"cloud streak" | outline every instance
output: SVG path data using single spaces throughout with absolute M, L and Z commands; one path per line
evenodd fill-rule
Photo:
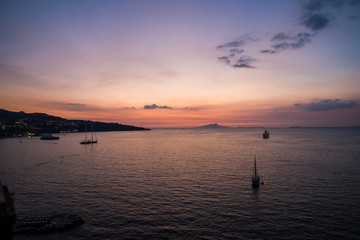
M 251 37 L 247 34 L 246 34 L 234 41 L 228 42 L 217 46 L 216 49 L 226 49 L 231 48 L 230 51 L 236 51 L 236 48 L 243 46 L 248 43 L 256 41 L 256 39 Z
M 40 87 L 45 87 L 49 84 L 43 80 L 49 77 L 44 74 L 36 71 L 32 69 L 26 68 L 19 66 L 0 62 L 0 78 L 3 85 L 6 81 L 12 84 L 13 85 L 23 86 Z
M 51 104 L 54 108 L 68 111 L 79 112 L 86 112 L 99 111 L 103 110 L 102 108 L 95 106 L 86 104 L 78 103 L 71 103 L 59 102 L 55 102 Z
M 49 109 L 54 109 L 64 111 L 77 112 L 81 113 L 92 112 L 103 112 L 110 111 L 114 112 L 121 111 L 133 111 L 138 109 L 133 106 L 131 107 L 105 107 L 88 104 L 70 102 L 42 102 L 42 105 Z
M 305 104 L 297 103 L 293 105 L 295 106 L 306 111 L 326 111 L 338 109 L 348 108 L 352 108 L 357 106 L 357 103 L 354 101 L 348 101 L 344 102 L 339 99 L 330 100 L 332 99 L 325 99 L 327 100 L 322 100 Z
M 160 106 L 156 104 L 151 104 L 153 105 L 144 105 L 144 109 L 148 110 L 159 109 L 172 109 L 172 108 L 165 105 L 166 106 Z

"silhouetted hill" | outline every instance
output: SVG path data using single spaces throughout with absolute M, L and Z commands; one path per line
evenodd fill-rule
M 124 125 L 116 123 L 95 122 L 91 121 L 77 120 L 68 120 L 60 117 L 54 116 L 49 115 L 44 113 L 36 113 L 14 112 L 0 109 L 0 136 L 21 136 L 29 134 L 34 135 L 38 135 L 42 133 L 74 132 L 80 132 L 89 131 L 93 128 L 93 131 L 127 131 L 150 130 L 145 128 L 128 125 Z
M 226 128 L 230 128 L 226 126 L 219 125 L 216 123 L 212 124 L 210 124 L 198 127 L 195 128 L 206 129 L 211 129 Z

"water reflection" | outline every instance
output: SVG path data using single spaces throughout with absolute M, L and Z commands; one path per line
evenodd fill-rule
M 18 139 L 0 139 L 0 164 L 2 180 L 16 192 L 16 211 L 20 217 L 54 208 L 58 211 L 69 212 L 76 211 L 86 222 L 83 226 L 72 231 L 55 234 L 42 238 L 38 236 L 26 239 L 73 239 L 117 239 L 120 235 L 126 239 L 183 239 L 185 235 L 189 239 L 203 238 L 216 239 L 259 239 L 266 235 L 270 239 L 285 238 L 289 239 L 306 238 L 311 234 L 320 239 L 331 238 L 332 234 L 339 234 L 350 240 L 360 231 L 352 223 L 357 221 L 360 214 L 355 193 L 360 192 L 359 161 L 353 156 L 360 156 L 360 133 L 326 130 L 334 135 L 312 130 L 272 130 L 272 136 L 265 144 L 257 129 L 239 129 L 231 131 L 164 130 L 154 130 L 150 132 L 110 132 L 97 134 L 101 139 L 97 145 L 80 145 L 83 134 L 65 134 L 57 144 L 47 144 L 40 140 L 23 138 L 21 146 Z M 267 184 L 252 189 L 253 153 L 257 153 L 260 173 L 266 178 Z M 314 183 L 321 179 L 321 194 L 315 193 Z M 302 228 L 293 228 L 285 234 L 283 226 L 300 226 Z

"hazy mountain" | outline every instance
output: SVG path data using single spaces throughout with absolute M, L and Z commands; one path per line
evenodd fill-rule
M 230 127 L 220 125 L 216 123 L 212 124 L 204 125 L 196 128 L 207 129 L 215 129 L 224 128 L 228 128 Z

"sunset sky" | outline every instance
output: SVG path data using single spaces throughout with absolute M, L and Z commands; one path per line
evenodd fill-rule
M 291 126 L 360 126 L 360 0 L 295 1 L 281 0 L 276 1 L 260 0 L 247 1 L 213 0 L 174 1 L 132 0 L 126 1 L 68 0 L 1 0 L 0 8 L 0 107 L 10 111 L 41 112 L 70 119 L 79 119 L 111 122 L 146 127 L 191 127 L 214 123 L 235 127 L 240 126 L 286 127 Z

